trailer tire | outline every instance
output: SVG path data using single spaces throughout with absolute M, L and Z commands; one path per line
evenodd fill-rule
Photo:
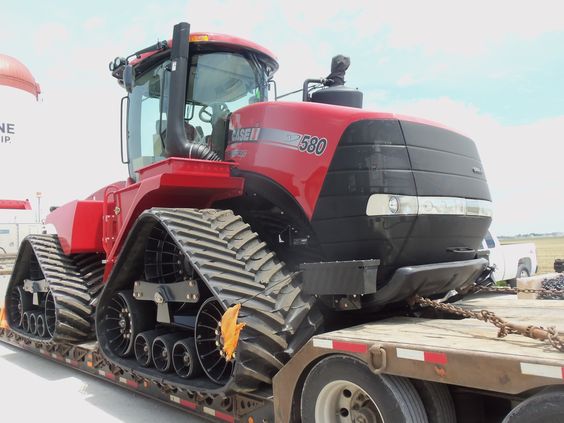
M 429 423 L 453 423 L 457 422 L 455 405 L 451 394 L 448 388 L 445 384 L 420 380 L 411 380 L 412 383 L 420 396 L 428 417 Z
M 302 422 L 313 423 L 330 423 L 341 422 L 343 418 L 350 417 L 352 421 L 380 422 L 387 423 L 427 423 L 428 421 L 422 401 L 414 387 L 408 379 L 389 375 L 376 375 L 362 362 L 350 356 L 335 355 L 324 359 L 315 365 L 306 378 L 301 396 L 301 414 Z
M 532 396 L 515 407 L 505 418 L 502 423 L 561 423 L 564 419 L 564 389 L 556 388 L 558 389 L 548 389 Z

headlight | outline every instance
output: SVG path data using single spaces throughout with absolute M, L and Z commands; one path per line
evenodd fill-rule
M 392 214 L 396 214 L 399 210 L 399 202 L 397 198 L 398 197 L 393 196 L 391 197 L 390 198 L 388 204 L 389 209 Z
M 492 202 L 484 200 L 478 200 L 453 197 L 439 197 L 411 196 L 387 194 L 374 194 L 369 197 L 365 213 L 369 216 L 410 215 L 451 215 L 493 217 L 493 207 Z

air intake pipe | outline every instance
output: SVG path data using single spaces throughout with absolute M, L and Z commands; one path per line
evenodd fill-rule
M 182 157 L 215 161 L 219 161 L 220 157 L 212 150 L 207 145 L 194 143 L 188 140 L 186 134 L 184 126 L 184 116 L 186 104 L 187 80 L 189 65 L 189 43 L 190 25 L 184 21 L 174 26 L 173 35 L 171 57 L 171 74 L 169 98 L 165 144 L 165 155 L 168 157 Z

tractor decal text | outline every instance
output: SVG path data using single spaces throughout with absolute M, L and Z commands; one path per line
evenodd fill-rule
M 321 138 L 316 136 L 304 135 L 301 140 L 298 147 L 299 151 L 308 153 L 309 154 L 314 154 L 319 156 L 323 154 L 327 146 L 327 141 L 325 138 Z
M 298 133 L 279 129 L 269 128 L 237 128 L 230 131 L 228 144 L 240 143 L 244 143 L 248 142 L 275 145 L 279 147 L 292 149 L 309 154 L 320 156 L 325 152 L 328 142 L 326 138 L 319 136 Z M 233 153 L 231 156 L 234 157 Z
M 256 141 L 258 140 L 261 128 L 238 128 L 234 129 L 231 135 L 231 142 L 243 142 Z

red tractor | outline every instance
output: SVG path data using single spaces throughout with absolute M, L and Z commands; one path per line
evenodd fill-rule
M 9 326 L 22 336 L 37 342 L 79 343 L 96 338 L 106 358 L 119 366 L 184 389 L 215 393 L 252 390 L 269 385 L 272 377 L 313 334 L 399 312 L 409 313 L 406 300 L 414 294 L 437 296 L 469 286 L 485 271 L 488 262 L 477 251 L 491 221 L 491 198 L 474 141 L 440 125 L 404 116 L 362 110 L 362 93 L 342 86 L 348 58 L 335 57 L 331 75 L 325 80 L 305 80 L 302 102 L 268 102 L 268 90 L 278 64 L 272 53 L 257 44 L 234 37 L 210 33 L 189 34 L 189 24 L 176 24 L 172 41 L 159 43 L 109 65 L 112 72 L 127 92 L 122 109 L 126 108 L 128 181 L 108 185 L 84 200 L 74 201 L 54 210 L 46 220 L 56 228 L 56 235 L 30 236 L 22 243 L 8 289 L 6 301 Z

